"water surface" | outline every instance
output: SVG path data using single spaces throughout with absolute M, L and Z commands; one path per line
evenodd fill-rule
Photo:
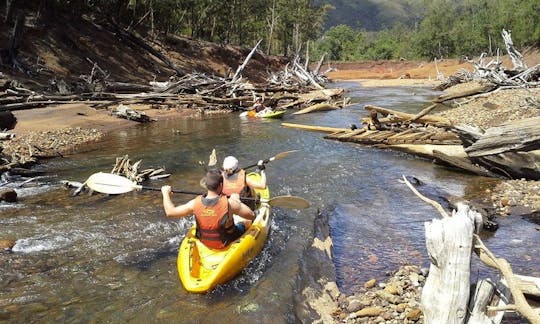
M 435 210 L 418 199 L 400 180 L 403 175 L 413 175 L 456 196 L 480 190 L 478 184 L 489 180 L 441 168 L 430 161 L 394 151 L 373 149 L 355 144 L 323 140 L 322 134 L 281 127 L 281 122 L 338 127 L 346 127 L 366 115 L 363 105 L 370 104 L 413 113 L 420 111 L 437 93 L 428 89 L 410 88 L 362 88 L 356 83 L 341 83 L 356 104 L 343 110 L 294 116 L 287 114 L 283 120 L 243 120 L 234 114 L 201 119 L 173 120 L 121 130 L 110 135 L 97 150 L 47 162 L 45 167 L 54 177 L 47 179 L 47 186 L 32 187 L 31 182 L 18 190 L 20 199 L 16 205 L 0 205 L 0 237 L 17 239 L 13 253 L 0 253 L 0 319 L 10 322 L 51 322 L 55 320 L 74 322 L 123 322 L 127 321 L 210 322 L 217 317 L 223 322 L 293 322 L 292 303 L 299 259 L 306 245 L 311 244 L 314 219 L 318 211 L 330 212 L 338 283 L 344 292 L 353 292 L 367 280 L 373 278 L 383 279 L 401 264 L 427 265 L 423 222 L 439 215 Z M 238 278 L 206 295 L 187 294 L 179 281 L 176 266 L 177 249 L 183 235 L 193 222 L 191 218 L 176 220 L 167 219 L 162 210 L 160 193 L 152 191 L 135 192 L 113 197 L 85 194 L 74 197 L 58 183 L 60 179 L 83 181 L 94 172 L 111 170 L 117 157 L 128 155 L 132 161 L 142 160 L 142 168 L 165 168 L 172 177 L 144 184 L 157 187 L 167 183 L 177 189 L 200 190 L 199 181 L 204 172 L 197 162 L 207 160 L 212 148 L 216 149 L 220 160 L 230 154 L 237 156 L 243 166 L 284 151 L 300 150 L 267 166 L 267 175 L 272 196 L 290 194 L 310 199 L 312 207 L 302 211 L 273 208 L 272 231 L 263 252 Z M 531 223 L 519 218 L 501 220 L 498 232 L 485 237 L 485 242 L 494 253 L 510 260 L 516 273 L 540 276 L 540 238 Z M 191 196 L 177 194 L 172 197 L 177 204 L 187 201 Z M 476 265 L 473 271 L 479 276 L 487 270 Z

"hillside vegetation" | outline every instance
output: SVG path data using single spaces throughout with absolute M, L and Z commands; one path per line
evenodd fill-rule
M 12 47 L 4 47 L 0 49 L 0 80 L 4 76 L 18 81 L 31 89 L 56 92 L 61 88 L 76 91 L 90 77 L 106 77 L 108 81 L 143 83 L 150 81 L 163 81 L 174 75 L 181 75 L 195 72 L 223 76 L 235 71 L 249 53 L 252 48 L 213 43 L 171 34 L 161 34 L 155 37 L 143 37 L 136 32 L 126 33 L 124 29 L 113 22 L 86 15 L 81 15 L 75 19 L 63 13 L 38 17 L 38 13 L 32 7 L 15 11 L 23 18 Z M 269 71 L 282 69 L 284 59 L 255 53 L 242 74 L 254 82 L 264 81 Z M 10 44 L 12 40 L 12 29 L 2 28 L 0 32 L 0 44 Z M 4 10 L 0 9 L 0 20 L 5 21 Z M 156 54 L 162 54 L 171 64 L 164 61 Z
M 500 33 L 504 29 L 511 31 L 514 44 L 517 48 L 538 45 L 540 41 L 540 3 L 535 0 L 469 0 L 465 1 L 443 0 L 428 1 L 418 0 L 400 0 L 396 1 L 370 0 L 353 1 L 349 0 L 331 0 L 334 9 L 329 12 L 328 29 L 324 34 L 313 46 L 312 52 L 316 56 L 327 53 L 330 60 L 343 60 L 348 61 L 382 59 L 427 59 L 477 56 L 484 52 L 495 56 L 497 49 L 505 49 Z

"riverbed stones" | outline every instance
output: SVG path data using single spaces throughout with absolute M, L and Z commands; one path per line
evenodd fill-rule
M 532 214 L 540 211 L 540 181 L 536 181 L 520 179 L 518 180 L 510 180 L 501 182 L 494 187 L 491 193 L 491 200 L 494 207 L 497 208 L 499 214 L 504 215 L 523 215 Z
M 4 201 L 12 203 L 15 202 L 17 202 L 17 194 L 15 190 L 11 189 L 0 190 L 0 201 Z
M 422 286 L 425 281 L 426 268 L 424 273 L 418 266 L 403 266 L 392 274 L 391 273 L 388 279 L 384 282 L 377 283 L 375 279 L 369 281 L 371 287 L 347 297 L 339 305 L 340 309 L 335 312 L 334 320 L 344 323 L 423 323 L 423 316 L 419 304 Z
M 384 312 L 384 309 L 381 307 L 374 306 L 376 307 L 367 307 L 355 312 L 355 317 L 377 316 Z
M 372 288 L 377 284 L 377 280 L 375 279 L 372 279 L 368 280 L 368 281 L 364 283 L 364 288 L 368 289 Z
M 7 251 L 11 251 L 12 249 L 15 244 L 15 240 L 7 239 L 0 239 L 0 250 Z

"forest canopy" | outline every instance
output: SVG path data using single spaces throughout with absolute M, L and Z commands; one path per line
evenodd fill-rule
M 351 21 L 330 28 L 313 44 L 312 55 L 317 56 L 327 52 L 330 60 L 346 61 L 351 60 L 396 59 L 402 58 L 411 59 L 425 59 L 459 57 L 469 57 L 485 53 L 495 55 L 497 49 L 505 49 L 501 33 L 503 29 L 511 31 L 514 44 L 517 48 L 540 45 L 540 3 L 536 0 L 436 0 L 432 1 L 418 0 L 402 0 L 397 2 L 406 2 L 410 10 L 414 9 L 410 20 L 400 19 L 391 27 L 376 31 L 354 28 L 360 23 Z M 419 12 L 421 19 L 416 19 Z
M 149 38 L 165 34 L 176 34 L 213 42 L 251 47 L 262 39 L 261 48 L 266 54 L 279 55 L 309 54 L 315 61 L 326 53 L 327 59 L 339 61 L 389 59 L 424 59 L 474 56 L 483 53 L 496 54 L 496 50 L 505 48 L 500 34 L 503 29 L 511 31 L 514 44 L 517 48 L 540 44 L 540 3 L 536 0 L 345 0 L 99 0 L 42 0 L 29 2 L 24 0 L 6 0 L 0 2 L 0 9 L 6 13 L 4 24 L 9 26 L 16 8 L 34 11 L 37 22 L 45 17 L 62 15 L 61 19 L 78 19 L 82 17 L 99 20 L 106 20 L 128 30 L 136 31 Z M 328 26 L 329 21 L 336 25 Z

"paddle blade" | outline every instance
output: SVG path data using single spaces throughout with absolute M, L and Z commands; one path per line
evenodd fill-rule
M 128 192 L 140 187 L 134 183 L 130 180 L 124 177 L 115 174 L 99 172 L 94 174 L 90 176 L 86 182 L 86 185 L 91 189 L 97 192 L 108 194 L 120 194 Z
M 273 158 L 271 158 L 272 161 L 279 160 L 284 158 L 290 154 L 291 153 L 297 152 L 299 150 L 290 150 L 292 151 L 287 151 L 276 154 Z
M 295 196 L 278 196 L 270 199 L 267 202 L 269 205 L 277 207 L 293 209 L 305 209 L 310 207 L 310 205 L 309 201 L 303 198 Z

